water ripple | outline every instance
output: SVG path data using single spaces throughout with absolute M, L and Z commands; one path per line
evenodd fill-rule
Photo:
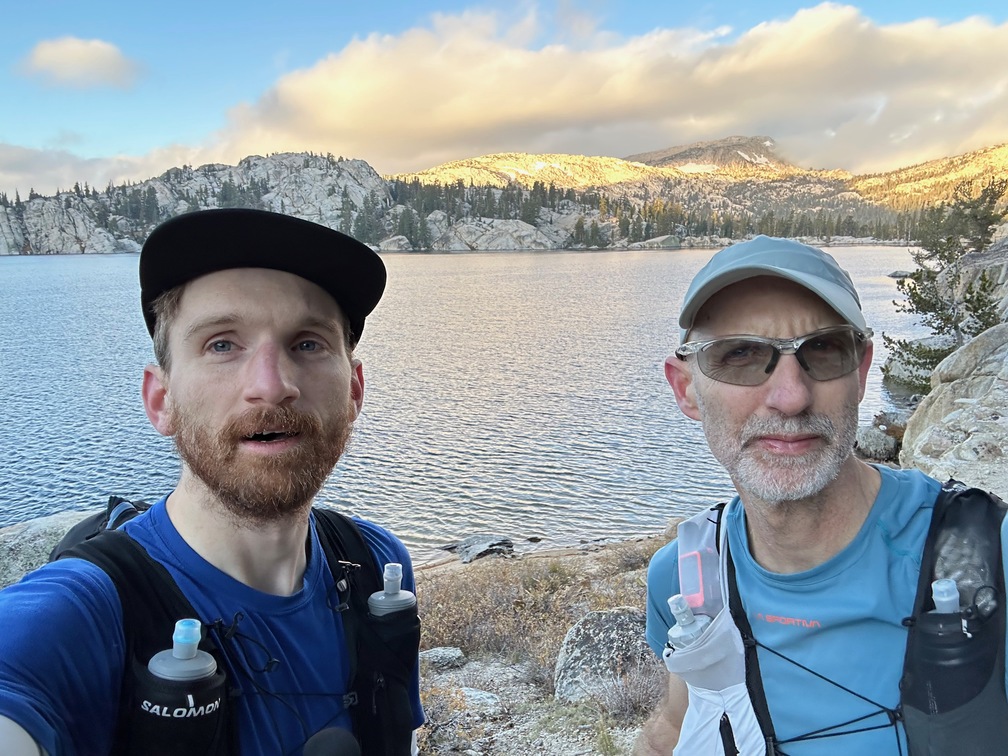
M 689 279 L 710 255 L 706 252 L 513 253 L 468 255 L 385 255 L 390 286 L 368 325 L 358 353 L 365 365 L 366 401 L 349 450 L 319 498 L 390 526 L 421 561 L 439 555 L 438 547 L 477 532 L 495 532 L 522 542 L 534 536 L 550 546 L 661 531 L 670 517 L 688 514 L 730 495 L 729 480 L 709 454 L 699 426 L 682 416 L 664 379 L 662 363 L 677 342 L 676 309 Z M 110 493 L 153 499 L 170 490 L 179 473 L 170 442 L 150 429 L 138 395 L 143 365 L 151 359 L 149 340 L 140 317 L 135 256 L 0 257 L 0 449 L 0 526 L 70 508 L 100 504 Z M 876 331 L 907 337 L 921 332 L 894 312 L 895 283 L 886 273 L 912 266 L 908 252 L 897 248 L 853 248 L 834 251 L 861 287 L 868 319 Z M 862 419 L 889 405 L 877 368 L 886 354 L 879 338 Z

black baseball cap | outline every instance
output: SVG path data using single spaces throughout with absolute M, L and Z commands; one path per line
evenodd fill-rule
M 375 308 L 383 293 L 387 278 L 385 266 L 378 254 L 368 246 L 347 235 L 323 225 L 279 213 L 249 209 L 212 209 L 181 214 L 157 226 L 142 246 L 139 264 L 142 309 L 148 331 L 153 337 L 155 320 L 151 305 L 161 294 L 206 274 L 234 268 L 267 268 L 293 273 L 318 285 L 332 296 L 348 319 L 351 344 L 359 342 L 366 317 Z

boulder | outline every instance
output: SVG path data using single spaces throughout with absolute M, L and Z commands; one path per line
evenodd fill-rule
M 565 239 L 549 236 L 541 230 L 520 220 L 505 220 L 489 218 L 469 218 L 458 221 L 433 241 L 432 248 L 438 251 L 536 250 L 560 249 Z
M 880 428 L 873 425 L 859 427 L 856 438 L 857 442 L 855 450 L 859 457 L 870 460 L 886 462 L 892 462 L 897 459 L 899 451 L 899 442 Z
M 1008 324 L 1000 324 L 980 334 L 940 363 L 931 377 L 932 391 L 922 400 L 908 422 L 899 459 L 902 467 L 916 467 L 941 480 L 953 477 L 967 484 L 991 491 L 1003 497 L 1008 493 L 1008 374 Z
M 425 669 L 438 672 L 464 667 L 466 661 L 465 653 L 458 647 L 438 647 L 419 652 L 420 663 Z
M 377 245 L 379 251 L 386 252 L 408 252 L 413 250 L 412 244 L 406 236 L 400 235 L 396 235 L 383 240 Z
M 38 567 L 45 563 L 51 550 L 68 529 L 86 516 L 94 514 L 94 508 L 86 510 L 67 511 L 17 524 L 0 529 L 0 589 L 20 579 L 25 573 Z
M 495 693 L 471 687 L 461 687 L 460 692 L 464 701 L 467 713 L 480 717 L 495 717 L 505 713 L 501 697 Z
M 571 703 L 594 697 L 607 686 L 611 687 L 613 679 L 618 679 L 631 670 L 639 668 L 644 660 L 653 660 L 653 653 L 645 642 L 645 613 L 640 609 L 629 606 L 607 610 L 590 612 L 567 632 L 558 655 L 554 671 L 555 698 L 562 703 Z
M 463 563 L 467 564 L 479 558 L 493 554 L 512 555 L 514 548 L 513 540 L 505 536 L 488 534 L 479 534 L 467 538 L 457 543 L 442 547 L 446 550 L 456 552 Z

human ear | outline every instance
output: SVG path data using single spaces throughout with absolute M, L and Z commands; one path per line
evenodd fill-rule
M 688 417 L 695 420 L 701 420 L 698 404 L 696 400 L 695 387 L 690 367 L 686 361 L 679 358 L 675 355 L 671 355 L 665 360 L 664 369 L 666 378 L 674 393 L 677 404 L 683 413 Z
M 873 343 L 870 339 L 865 346 L 865 353 L 858 368 L 859 388 L 858 401 L 863 400 L 866 390 L 866 382 L 873 355 Z
M 350 387 L 351 401 L 355 409 L 354 418 L 358 416 L 362 408 L 364 393 L 364 380 L 362 363 L 356 359 L 351 359 L 351 374 Z
M 173 435 L 174 431 L 171 420 L 170 404 L 166 376 L 162 368 L 155 365 L 147 365 L 144 370 L 142 389 L 142 396 L 146 414 L 153 427 L 162 435 L 167 436 Z

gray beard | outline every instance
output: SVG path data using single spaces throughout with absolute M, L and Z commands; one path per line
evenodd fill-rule
M 804 413 L 794 417 L 748 418 L 737 438 L 731 438 L 725 430 L 704 423 L 704 431 L 713 454 L 726 469 L 738 489 L 770 505 L 813 499 L 837 478 L 843 465 L 851 455 L 856 438 L 858 418 L 857 403 L 852 403 L 845 407 L 837 425 L 829 416 Z M 775 434 L 816 434 L 824 442 L 821 448 L 799 456 L 781 456 L 760 452 L 749 444 L 759 436 Z M 696 398 L 705 418 L 709 418 L 699 391 Z

